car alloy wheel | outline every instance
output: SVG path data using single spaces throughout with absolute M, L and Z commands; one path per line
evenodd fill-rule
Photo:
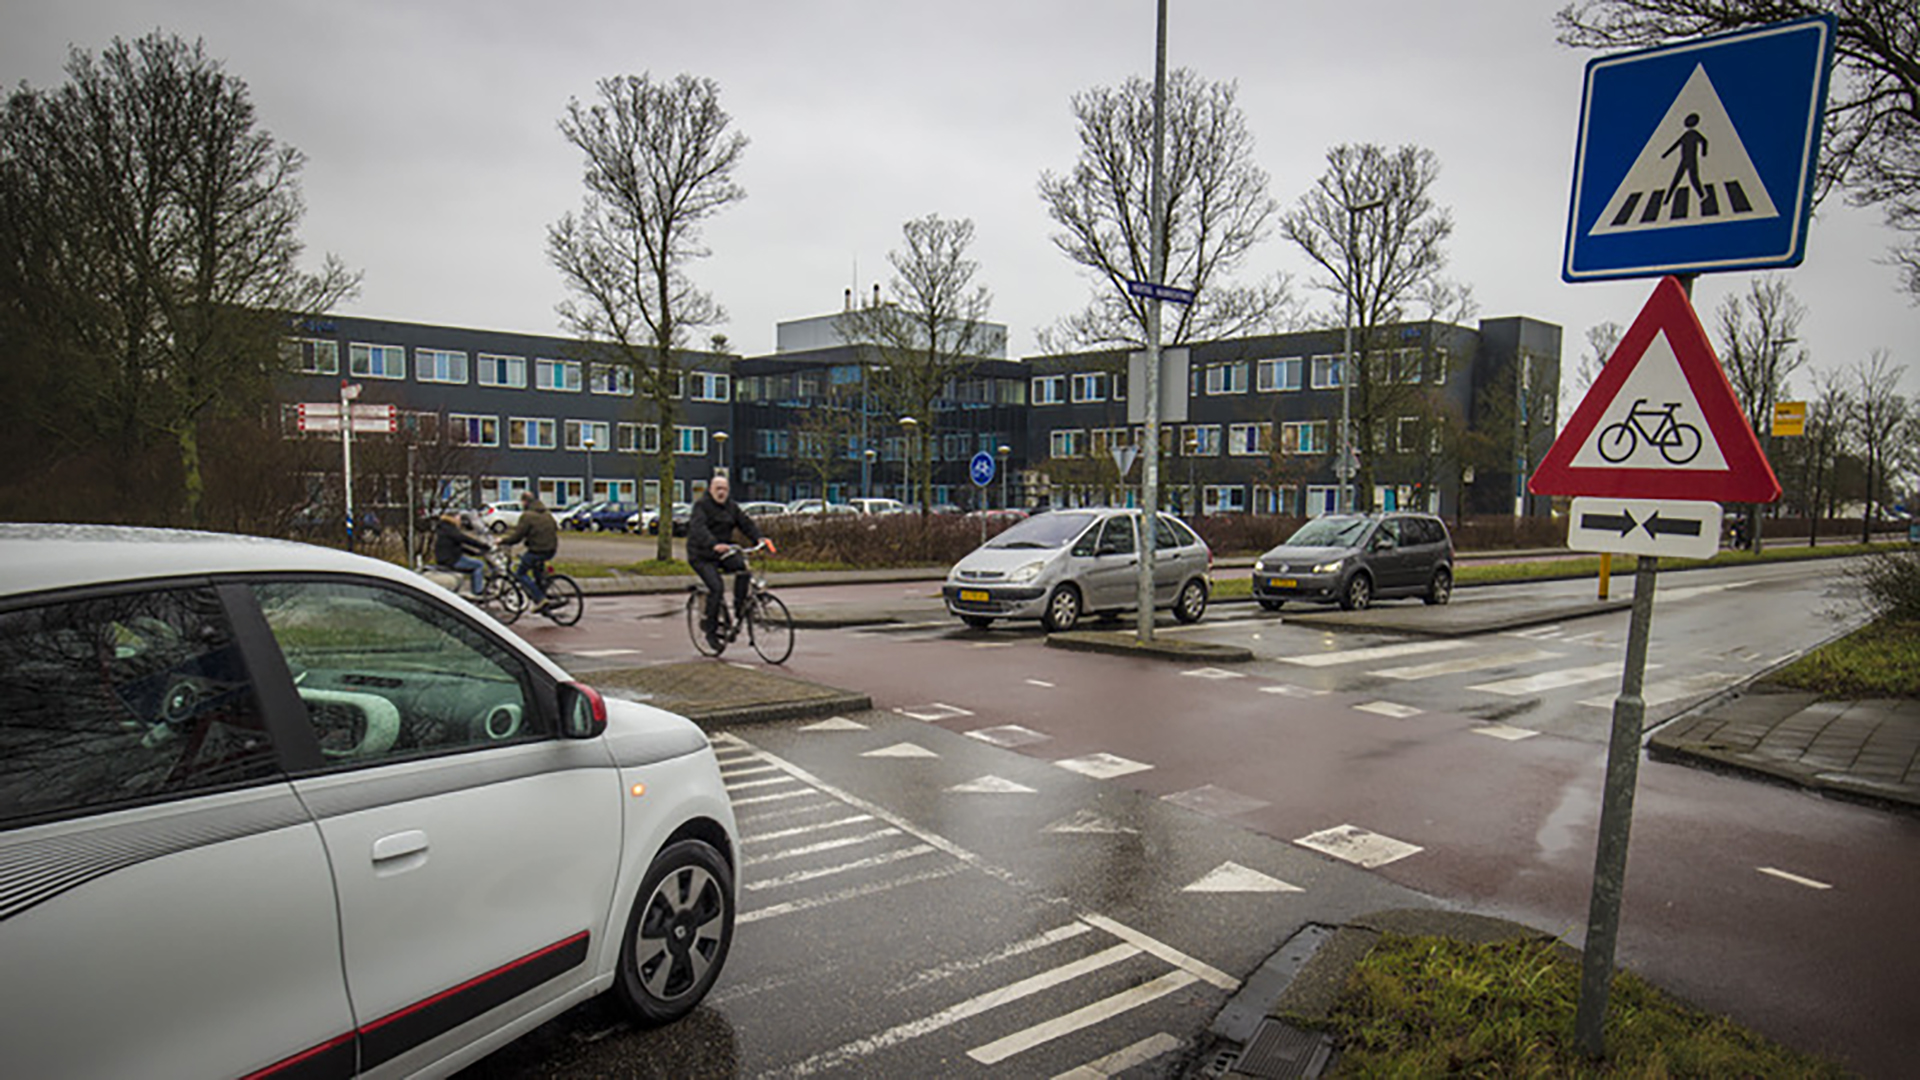
M 732 876 L 725 862 L 711 846 L 698 840 L 683 840 L 665 849 L 651 867 L 634 903 L 620 963 L 617 987 L 621 998 L 637 1019 L 646 1024 L 665 1024 L 690 1012 L 706 994 L 718 976 L 729 949 L 734 927 Z
M 1183 587 L 1174 610 L 1175 617 L 1179 622 L 1189 624 L 1198 622 L 1204 615 L 1208 600 L 1207 592 L 1203 584 L 1197 579 L 1188 581 Z
M 1436 569 L 1427 594 L 1424 598 L 1429 605 L 1446 605 L 1450 600 L 1453 584 L 1450 571 L 1443 567 Z
M 1370 577 L 1364 573 L 1356 573 L 1348 582 L 1341 596 L 1341 607 L 1346 610 L 1362 610 L 1367 608 L 1371 602 L 1372 594 Z
M 1046 630 L 1057 633 L 1072 631 L 1079 621 L 1081 605 L 1080 595 L 1075 587 L 1069 584 L 1057 585 L 1048 598 L 1042 622 Z

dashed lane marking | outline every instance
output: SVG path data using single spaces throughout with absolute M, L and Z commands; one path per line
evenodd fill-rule
M 936 702 L 910 708 L 896 708 L 895 712 L 913 719 L 930 722 L 975 715 L 971 711 L 955 706 Z
M 1832 890 L 1832 885 L 1775 868 L 1769 867 L 1757 867 L 1759 872 L 1799 885 L 1816 890 Z
M 1096 779 L 1111 779 L 1151 769 L 1153 766 L 1108 753 L 1102 752 L 1076 758 L 1054 761 L 1055 766 Z
M 1041 688 L 1055 688 L 1056 684 L 1051 682 L 1032 678 L 1024 679 L 1026 684 Z
M 1375 701 L 1353 706 L 1357 710 L 1396 719 L 1405 719 L 1422 714 L 1423 710 L 1418 708 L 1388 701 Z
M 1512 742 L 1516 742 L 1538 735 L 1538 731 L 1511 726 L 1499 723 L 1494 723 L 1469 729 L 1472 733 Z
M 574 655 L 591 658 L 603 658 L 628 655 L 639 655 L 642 650 L 627 648 L 610 648 L 606 649 L 584 650 L 576 651 Z
M 1278 657 L 1283 662 L 1310 667 L 1322 667 L 1379 660 L 1444 651 L 1463 647 L 1466 642 L 1450 639 L 1437 639 L 1338 651 Z
M 965 736 L 996 746 L 1009 749 L 1051 740 L 1049 736 L 1018 725 L 1003 725 L 994 727 L 978 729 L 966 732 Z

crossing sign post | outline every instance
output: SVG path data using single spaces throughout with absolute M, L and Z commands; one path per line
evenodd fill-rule
M 1587 65 L 1562 276 L 1568 282 L 1798 265 L 1803 257 L 1837 24 L 1833 15 L 1820 16 L 1651 49 L 1596 58 Z

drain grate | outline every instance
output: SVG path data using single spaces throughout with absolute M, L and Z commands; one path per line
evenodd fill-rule
M 1310 1080 L 1322 1076 L 1332 1055 L 1331 1041 L 1325 1034 L 1302 1030 L 1269 1017 L 1261 1023 L 1253 1038 L 1242 1051 L 1236 1070 L 1239 1074 L 1270 1080 Z

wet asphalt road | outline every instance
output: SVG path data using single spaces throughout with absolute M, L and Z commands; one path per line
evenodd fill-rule
M 841 873 L 862 875 L 950 858 L 964 870 L 745 925 L 711 1010 L 692 1028 L 638 1036 L 578 1013 L 491 1059 L 486 1075 L 702 1075 L 640 1064 L 728 1047 L 719 1075 L 758 1075 L 827 1064 L 853 1075 L 946 1075 L 976 1069 L 974 1018 L 861 1055 L 847 1049 L 1034 974 L 1042 949 L 965 970 L 994 977 L 964 986 L 926 974 L 972 964 L 1091 913 L 1116 920 L 1228 975 L 1240 978 L 1296 929 L 1376 887 L 1403 903 L 1438 902 L 1578 935 L 1586 912 L 1608 714 L 1600 700 L 1614 693 L 1624 615 L 1396 655 L 1403 638 L 1323 634 L 1224 606 L 1192 633 L 1254 646 L 1256 663 L 1218 671 L 1046 649 L 1031 629 L 973 632 L 942 624 L 884 632 L 808 631 L 788 668 L 796 676 L 870 692 L 879 708 L 860 731 L 810 732 L 797 725 L 736 731 L 749 747 L 898 819 L 893 824 L 935 851 Z M 1672 991 L 1797 1046 L 1842 1056 L 1870 1075 L 1898 1075 L 1920 1050 L 1920 998 L 1911 991 L 1920 930 L 1907 915 L 1920 880 L 1920 822 L 1745 780 L 1643 761 L 1618 960 Z M 1846 616 L 1817 575 L 1749 570 L 1668 576 L 1648 683 L 1672 682 L 1656 717 L 1838 631 Z M 1226 991 L 1202 980 L 1028 1053 L 1014 1075 L 1048 1075 L 1163 1036 L 1190 1044 Z M 638 650 L 593 662 L 646 663 L 689 656 L 670 598 L 596 599 L 591 618 L 573 631 L 537 628 L 527 636 L 557 653 Z M 1300 843 L 1346 825 L 1387 838 L 1392 861 L 1358 868 Z M 1308 891 L 1219 895 L 1182 891 L 1227 861 Z M 808 591 L 809 604 L 925 600 L 925 584 Z M 990 1019 L 1018 1027 L 1058 1007 L 1034 995 Z M 1137 832 L 1048 832 L 1086 810 Z M 989 775 L 1035 789 L 989 797 L 948 790 Z M 1172 1068 L 1180 1053 L 1168 1049 L 1140 1067 L 1147 1076 Z M 1072 939 L 1083 949 L 1106 940 L 1086 930 Z M 1159 977 L 1149 963 L 1128 986 Z M 1612 663 L 1611 679 L 1580 674 Z M 1344 653 L 1364 659 L 1295 663 Z

